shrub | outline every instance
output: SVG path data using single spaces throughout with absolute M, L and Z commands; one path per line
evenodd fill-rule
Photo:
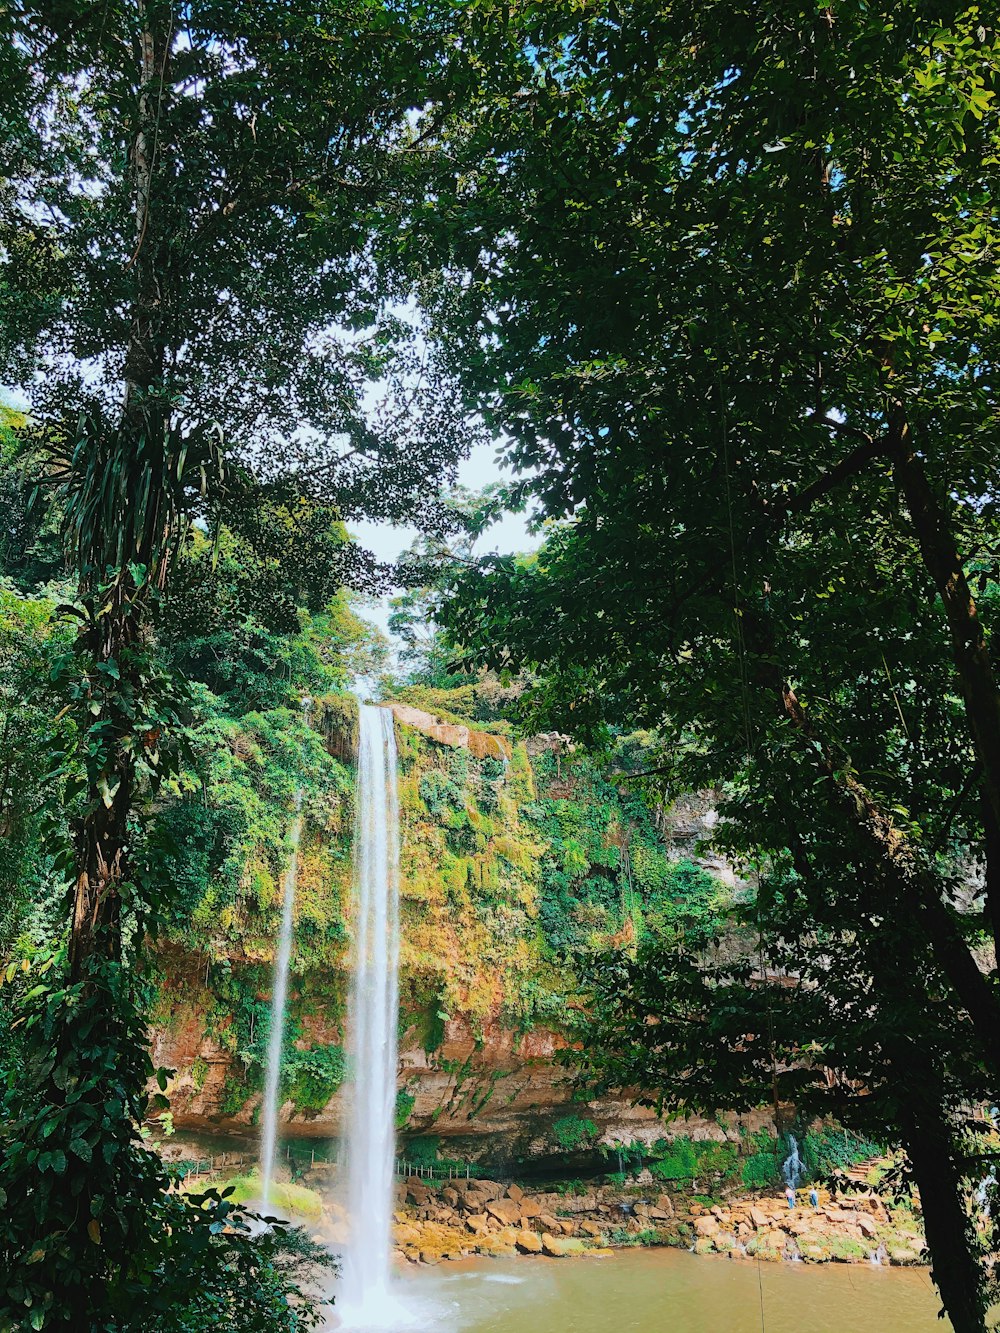
M 304 1051 L 293 1049 L 286 1054 L 283 1069 L 283 1082 L 285 1093 L 299 1111 L 321 1112 L 343 1082 L 345 1074 L 345 1059 L 343 1050 L 338 1044 L 316 1046 Z
M 807 1176 L 818 1178 L 832 1174 L 837 1169 L 850 1168 L 859 1162 L 887 1154 L 885 1146 L 862 1136 L 856 1135 L 847 1130 L 831 1127 L 825 1127 L 818 1130 L 808 1130 L 800 1138 L 800 1156 Z
M 406 1127 L 415 1104 L 415 1095 L 401 1088 L 397 1093 L 395 1107 L 395 1126 L 398 1131 Z
M 698 1167 L 698 1155 L 692 1141 L 687 1138 L 678 1138 L 669 1144 L 664 1156 L 650 1166 L 651 1174 L 657 1179 L 673 1181 L 688 1181 L 696 1178 Z
M 590 1143 L 597 1135 L 597 1126 L 593 1122 L 574 1115 L 556 1120 L 552 1127 L 552 1134 L 557 1144 L 565 1151 L 570 1152 Z
M 763 1150 L 749 1155 L 744 1161 L 741 1174 L 743 1184 L 749 1189 L 766 1189 L 780 1182 L 781 1178 L 781 1165 L 778 1154 L 774 1151 Z

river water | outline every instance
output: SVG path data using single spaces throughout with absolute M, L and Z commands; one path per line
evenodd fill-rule
M 443 1333 L 763 1333 L 948 1333 L 952 1324 L 936 1319 L 939 1304 L 926 1271 L 846 1265 L 761 1264 L 660 1249 L 649 1251 L 619 1251 L 607 1258 L 553 1260 L 528 1258 L 442 1264 L 432 1269 L 411 1269 L 400 1275 L 396 1289 L 411 1318 L 405 1328 Z

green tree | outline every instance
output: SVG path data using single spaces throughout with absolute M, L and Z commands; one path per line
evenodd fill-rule
M 0 1318 L 34 1327 L 78 1328 L 81 1308 L 102 1329 L 157 1279 L 157 1247 L 173 1226 L 155 1224 L 166 1178 L 136 1140 L 150 1070 L 133 987 L 147 911 L 158 907 L 157 884 L 143 878 L 134 847 L 150 802 L 181 761 L 190 707 L 186 689 L 158 657 L 153 633 L 192 523 L 213 530 L 228 507 L 235 532 L 297 520 L 299 499 L 379 519 L 433 518 L 441 472 L 465 439 L 460 413 L 445 413 L 449 386 L 392 302 L 401 293 L 376 234 L 405 212 L 432 128 L 461 89 L 466 64 L 450 4 L 175 4 L 168 0 L 94 6 L 73 1 L 61 7 L 18 5 L 4 12 L 0 218 L 0 375 L 30 390 L 31 467 L 56 499 L 75 585 L 75 640 L 50 668 L 72 723 L 67 744 L 52 736 L 50 777 L 75 815 L 72 841 L 51 845 L 56 872 L 72 880 L 66 958 L 22 997 L 33 1056 L 21 1079 L 9 1072 L 0 1184 L 7 1200 L 0 1243 L 5 1278 Z M 372 570 L 355 556 L 355 581 Z
M 996 975 L 1000 702 L 987 637 L 996 584 L 996 225 L 998 35 L 974 6 L 934 14 L 918 3 L 795 13 L 722 1 L 694 8 L 661 1 L 534 16 L 532 94 L 486 102 L 455 140 L 480 165 L 425 232 L 425 254 L 468 275 L 461 297 L 442 285 L 438 324 L 474 402 L 511 441 L 508 452 L 550 518 L 574 518 L 533 560 L 495 561 L 489 575 L 463 574 L 444 619 L 475 665 L 540 672 L 533 717 L 581 733 L 613 722 L 662 730 L 664 780 L 697 787 L 730 782 L 728 840 L 760 873 L 763 950 L 791 966 L 830 1019 L 801 1024 L 847 1081 L 907 1091 L 871 1102 L 906 1145 L 922 1194 L 938 1284 L 956 1329 L 981 1330 L 985 1299 L 964 1201 L 977 1168 L 958 1119 L 962 1096 L 994 1096 L 1000 1077 Z M 665 993 L 662 1010 L 694 1035 L 731 1014 L 730 993 L 706 984 L 684 1011 Z M 983 885 L 963 885 L 958 863 L 971 854 L 988 864 Z M 741 1011 L 759 994 L 747 979 Z M 726 1067 L 707 1061 L 722 1088 Z

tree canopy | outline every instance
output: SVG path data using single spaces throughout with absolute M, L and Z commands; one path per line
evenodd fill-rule
M 492 100 L 463 128 L 483 162 L 430 231 L 439 253 L 468 276 L 459 296 L 429 279 L 453 363 L 549 518 L 562 520 L 534 559 L 492 561 L 459 576 L 440 613 L 471 662 L 540 676 L 525 702 L 533 719 L 583 734 L 616 724 L 658 728 L 667 789 L 726 784 L 724 835 L 762 877 L 757 903 L 764 958 L 785 963 L 798 978 L 786 1051 L 771 1037 L 748 970 L 735 990 L 653 959 L 599 983 L 609 1021 L 600 1036 L 614 1071 L 613 1036 L 657 1059 L 647 1017 L 671 1053 L 660 1086 L 678 1104 L 696 1087 L 702 1105 L 747 1076 L 760 1097 L 772 1059 L 795 1084 L 810 1045 L 874 1106 L 879 1085 L 906 1099 L 878 1110 L 900 1129 L 922 1186 L 931 1243 L 967 1229 L 959 1177 L 978 1170 L 961 1145 L 956 1088 L 987 1100 L 997 1086 L 996 881 L 1000 696 L 987 642 L 997 583 L 996 318 L 997 33 L 973 6 L 939 13 L 919 4 L 801 10 L 661 3 L 600 7 L 538 36 L 538 90 L 521 104 Z M 984 1295 L 958 1253 L 934 1269 L 955 1327 L 981 1328 Z M 937 1227 L 930 1213 L 948 1195 L 952 1221 Z M 710 1015 L 704 1043 L 694 1011 Z M 968 883 L 969 861 L 987 867 Z M 952 1162 L 951 1183 L 933 1174 Z
M 360 517 L 420 526 L 393 616 L 417 701 L 434 703 L 457 671 L 477 712 L 506 712 L 622 753 L 621 732 L 648 731 L 636 780 L 664 799 L 707 787 L 720 792 L 716 838 L 751 887 L 727 909 L 742 947 L 715 951 L 694 883 L 678 917 L 698 945 L 678 948 L 673 927 L 592 960 L 587 1074 L 678 1108 L 793 1103 L 903 1144 L 920 1191 L 938 1287 L 957 1333 L 982 1333 L 993 1276 L 977 1209 L 996 1137 L 987 1109 L 1000 1100 L 1000 687 L 992 657 L 1000 578 L 997 369 L 1000 31 L 981 6 L 911 0 L 807 7 L 736 0 L 457 4 L 451 0 L 15 3 L 0 19 L 0 375 L 28 404 L 0 419 L 0 818 L 12 846 L 0 940 L 18 945 L 3 1022 L 17 1014 L 22 1072 L 7 1067 L 0 1162 L 0 1325 L 71 1328 L 83 1302 L 95 1328 L 126 1327 L 138 1295 L 168 1291 L 165 1273 L 204 1273 L 208 1305 L 251 1326 L 293 1326 L 297 1256 L 222 1240 L 229 1201 L 180 1208 L 136 1128 L 154 1106 L 141 993 L 146 940 L 178 907 L 165 793 L 182 798 L 195 771 L 226 796 L 233 827 L 200 832 L 235 845 L 250 806 L 276 846 L 285 786 L 264 799 L 221 752 L 239 719 L 268 759 L 279 751 L 319 787 L 344 776 L 294 709 L 294 697 L 386 668 L 386 646 L 358 621 L 345 588 L 384 588 L 387 574 L 349 540 L 345 523 Z M 548 527 L 537 555 L 476 558 L 471 540 L 499 505 L 531 501 Z M 520 478 L 509 492 L 442 498 L 463 450 L 491 434 Z

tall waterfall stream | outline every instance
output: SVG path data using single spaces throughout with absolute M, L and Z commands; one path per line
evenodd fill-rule
M 399 850 L 397 763 L 393 716 L 389 709 L 361 704 L 354 856 L 356 907 L 352 983 L 348 1014 L 348 1040 L 352 1082 L 344 1152 L 346 1195 L 350 1232 L 337 1306 L 341 1326 L 377 1329 L 398 1325 L 402 1313 L 390 1289 L 390 1273 L 397 1060 L 399 918 L 398 900 Z

